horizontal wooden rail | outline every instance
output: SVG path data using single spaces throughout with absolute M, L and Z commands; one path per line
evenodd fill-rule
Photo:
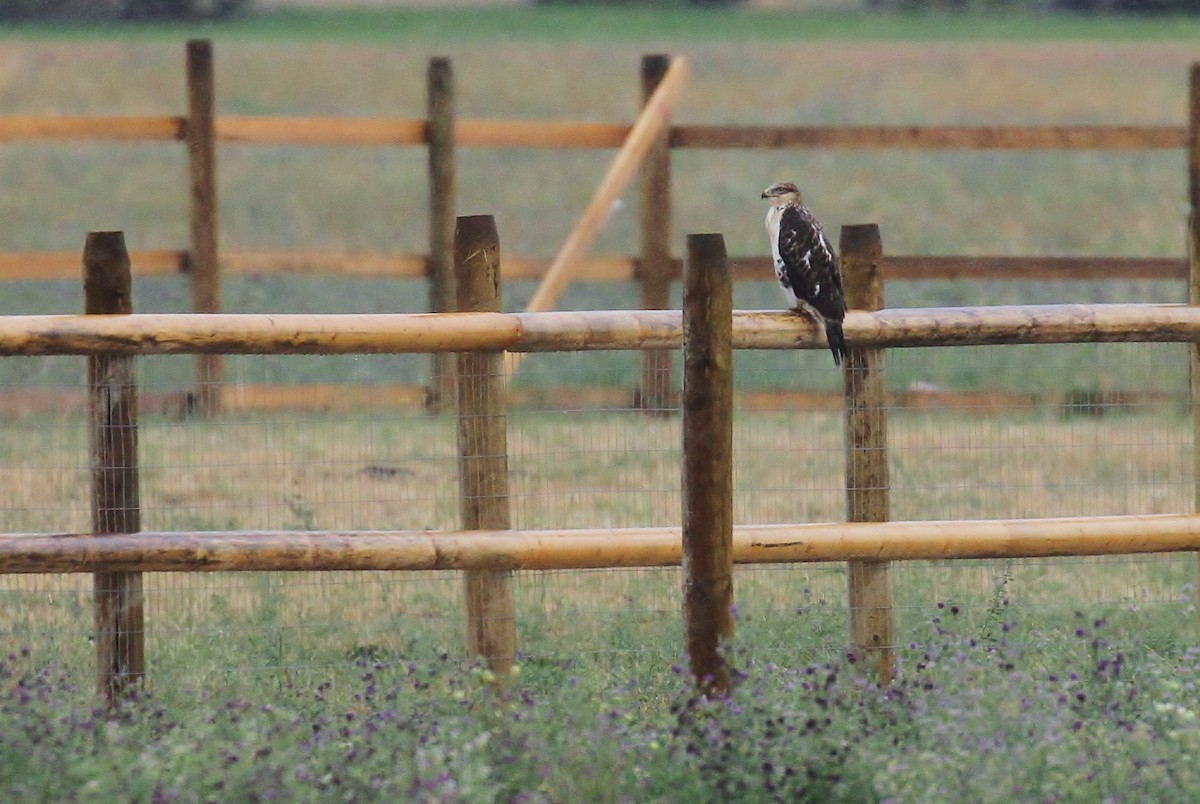
M 973 279 L 980 280 L 1097 281 L 1116 279 L 1182 280 L 1188 277 L 1188 261 L 1183 258 L 1152 257 L 996 256 L 890 256 L 884 255 L 881 265 L 885 281 Z M 766 257 L 754 271 L 760 275 L 763 269 L 770 267 Z
M 288 411 L 322 412 L 403 409 L 424 409 L 429 388 L 423 385 L 365 385 L 318 383 L 297 385 L 237 384 L 223 386 L 219 405 L 225 413 Z M 1068 389 L 1047 392 L 989 391 L 966 391 L 920 385 L 888 394 L 888 409 L 915 411 L 935 410 L 973 415 L 1010 412 L 1044 406 L 1081 408 Z M 629 388 L 620 386 L 568 385 L 540 386 L 508 389 L 508 406 L 514 410 L 585 410 L 608 411 L 628 409 L 630 402 Z M 735 392 L 735 407 L 740 411 L 774 411 L 841 412 L 845 403 L 841 391 L 741 390 Z M 85 402 L 77 392 L 65 389 L 25 388 L 0 392 L 0 417 L 55 416 L 79 415 Z M 1179 402 L 1180 396 L 1166 391 L 1107 391 L 1086 406 L 1090 410 L 1116 410 L 1170 405 Z M 186 390 L 139 393 L 138 404 L 142 413 L 180 417 L 187 415 L 192 403 Z
M 67 280 L 78 281 L 82 275 L 81 258 L 79 250 L 69 251 L 14 252 L 0 254 L 0 281 L 33 280 Z M 186 252 L 179 250 L 144 250 L 129 252 L 134 275 L 140 276 L 177 274 L 186 271 Z
M 500 349 L 523 352 L 666 349 L 679 347 L 683 338 L 679 311 L 582 311 L 578 312 L 408 314 L 138 314 L 122 316 L 0 316 L 0 355 L 189 354 L 322 354 L 423 353 Z M 849 345 L 881 348 L 1085 342 L 1200 342 L 1200 307 L 1181 305 L 1117 304 L 1109 305 L 1042 305 L 948 308 L 899 308 L 874 312 L 850 311 L 843 328 Z M 733 323 L 734 349 L 825 348 L 824 336 L 809 318 L 778 311 L 735 311 Z
M 632 124 L 586 123 L 537 120 L 518 121 L 462 119 L 456 122 L 456 143 L 465 146 L 544 148 L 620 148 L 633 128 Z
M 1187 278 L 1187 261 L 1182 258 L 1149 257 L 937 256 L 884 256 L 881 266 L 887 281 L 978 280 L 1097 281 L 1115 279 L 1158 280 L 1181 280 Z M 223 251 L 220 256 L 221 271 L 227 275 L 283 273 L 352 277 L 419 278 L 428 276 L 428 255 L 404 253 L 281 250 L 277 251 Z M 0 281 L 77 279 L 81 270 L 78 251 L 0 252 Z M 581 257 L 577 274 L 580 281 L 605 282 L 631 281 L 638 276 L 641 261 L 635 257 L 616 256 Z M 130 253 L 135 276 L 186 274 L 188 267 L 186 250 L 144 250 Z M 770 257 L 730 258 L 732 275 L 737 281 L 774 280 Z M 549 257 L 505 256 L 506 279 L 538 279 L 544 274 L 551 262 Z M 671 278 L 680 278 L 682 261 L 674 259 L 671 264 Z
M 428 259 L 427 255 L 396 253 L 392 254 L 373 252 L 322 252 L 298 251 L 222 252 L 219 257 L 220 269 L 225 276 L 238 275 L 284 273 L 295 275 L 322 275 L 336 277 L 394 278 L 421 278 L 428 275 Z
M 402 145 L 422 145 L 428 142 L 427 121 L 423 119 L 320 117 L 241 117 L 218 117 L 215 131 L 218 141 L 263 144 L 373 146 Z M 464 119 L 455 122 L 455 145 L 467 146 L 514 148 L 618 148 L 632 127 L 626 124 L 586 123 L 542 120 L 511 120 Z
M 681 562 L 681 530 L 676 527 L 648 528 L 514 531 L 353 531 L 143 532 L 125 535 L 82 535 L 0 534 L 0 574 L 112 572 L 411 570 L 537 570 L 674 566 Z M 1027 519 L 738 526 L 733 529 L 734 562 L 748 564 L 869 560 L 933 560 L 1110 555 L 1200 550 L 1200 517 L 1194 514 Z
M 1182 126 L 1106 126 L 1084 125 L 1044 126 L 805 126 L 796 125 L 756 126 L 690 124 L 670 127 L 669 143 L 674 148 L 708 148 L 965 149 L 1042 150 L 1059 149 L 1123 150 L 1128 149 L 1181 149 L 1187 146 L 1187 129 Z M 367 146 L 422 145 L 427 142 L 426 120 L 417 118 L 254 116 L 222 116 L 215 120 L 215 137 L 222 142 L 264 144 Z M 632 124 L 537 120 L 463 119 L 456 121 L 456 145 L 485 147 L 566 148 L 619 148 L 632 128 Z M 167 116 L 28 116 L 0 117 L 0 141 L 37 140 L 183 140 L 186 135 L 187 117 Z
M 975 280 L 1026 281 L 1101 281 L 1115 279 L 1153 280 L 1182 280 L 1188 277 L 1188 264 L 1186 258 L 1154 257 L 1020 256 L 917 256 L 883 255 L 881 268 L 885 281 Z M 736 280 L 774 279 L 772 262 L 768 256 L 732 258 L 730 262 Z M 673 266 L 675 279 L 679 276 L 679 260 Z
M 99 140 L 140 141 L 151 140 L 182 141 L 186 135 L 186 118 L 179 116 L 108 116 L 104 117 L 62 116 L 14 116 L 0 118 L 0 142 L 26 140 Z
M 1081 149 L 1113 150 L 1126 149 L 1182 149 L 1187 145 L 1187 129 L 1182 126 L 820 126 L 737 126 L 681 125 L 672 129 L 671 146 L 681 148 L 814 148 L 997 149 L 1014 150 Z
M 214 119 L 214 133 L 217 141 L 239 143 L 302 145 L 355 145 L 364 146 L 419 145 L 427 142 L 424 119 L 331 117 L 222 116 Z
M 324 275 L 346 277 L 421 278 L 428 275 L 428 255 L 404 253 L 281 250 L 277 251 L 223 251 L 220 256 L 221 271 L 226 275 L 267 274 L 276 273 Z M 77 280 L 81 272 L 79 251 L 0 252 L 0 281 L 25 280 Z M 188 272 L 187 252 L 182 250 L 143 250 L 130 253 L 134 274 L 138 276 L 183 274 Z M 619 256 L 583 257 L 580 263 L 581 276 L 587 281 L 628 281 L 634 278 L 638 269 L 639 259 Z M 550 258 L 510 256 L 505 258 L 505 276 L 510 279 L 536 279 L 543 275 L 550 263 Z

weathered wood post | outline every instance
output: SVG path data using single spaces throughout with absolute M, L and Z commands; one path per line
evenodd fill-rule
M 456 170 L 454 140 L 454 98 L 452 61 L 445 56 L 430 59 L 427 72 L 427 114 L 428 168 L 430 187 L 429 226 L 429 305 L 432 312 L 453 312 L 456 308 L 453 247 L 456 218 Z M 432 372 L 427 398 L 427 408 L 431 413 L 446 410 L 454 396 L 454 356 L 450 353 L 441 352 L 432 354 Z
M 729 670 L 719 648 L 733 636 L 733 551 L 732 414 L 733 392 L 732 343 L 732 284 L 723 237 L 719 234 L 688 235 L 683 304 L 684 356 L 682 438 L 682 536 L 683 616 L 687 654 L 699 687 L 705 694 L 723 694 L 729 686 Z
M 466 352 L 456 354 L 457 411 L 461 513 L 463 529 L 504 530 L 511 528 L 509 500 L 506 425 L 506 387 L 502 352 Z M 498 678 L 503 678 L 515 661 L 516 644 L 515 619 L 509 572 L 500 570 L 467 570 L 465 580 L 468 654 L 483 658 Z M 499 240 L 493 216 L 458 217 L 454 237 L 454 263 L 457 305 L 460 312 L 495 312 L 501 309 Z
M 656 135 L 641 166 L 640 201 L 640 225 L 641 253 L 637 274 L 641 294 L 640 309 L 667 309 L 670 305 L 671 262 L 670 245 L 671 205 L 670 129 L 667 125 Z M 674 408 L 672 397 L 672 352 L 668 350 L 644 350 L 642 354 L 641 378 L 634 406 L 649 412 L 666 413 Z M 672 62 L 667 54 L 644 55 L 641 64 L 642 105 L 644 109 Z
M 186 75 L 188 91 L 188 116 L 186 128 L 190 192 L 190 247 L 187 262 L 192 284 L 192 310 L 196 313 L 215 313 L 221 310 L 218 253 L 218 228 L 214 110 L 214 74 L 211 42 L 204 40 L 190 40 L 186 47 Z M 202 354 L 195 357 L 195 405 L 204 416 L 219 413 L 223 367 L 223 356 L 214 354 Z
M 884 522 L 890 519 L 890 490 L 885 393 L 882 350 L 851 346 L 843 368 L 845 423 L 847 520 L 851 522 Z M 854 650 L 875 669 L 882 684 L 890 683 L 894 670 L 894 653 L 892 595 L 889 561 L 850 561 L 849 570 L 850 638 Z M 840 237 L 840 255 L 848 306 L 852 309 L 875 311 L 884 307 L 881 269 L 882 245 L 879 227 L 874 224 L 843 226 Z
M 140 530 L 137 440 L 137 404 L 134 357 L 129 355 L 104 355 L 87 357 L 87 371 L 92 531 L 96 535 L 134 533 Z M 144 677 L 144 623 L 141 573 L 95 573 L 94 578 L 94 617 L 97 664 L 97 690 L 112 704 L 133 689 Z M 85 313 L 89 315 L 132 314 L 130 263 L 122 232 L 89 232 L 83 253 Z
M 1187 227 L 1187 247 L 1189 270 L 1188 303 L 1192 305 L 1200 305 L 1200 63 L 1192 63 L 1189 75 L 1188 142 L 1188 178 L 1189 212 Z M 1193 420 L 1194 510 L 1200 513 L 1200 343 L 1193 342 L 1188 345 L 1190 388 L 1190 404 Z M 1197 585 L 1200 589 L 1200 554 L 1198 554 L 1197 567 Z

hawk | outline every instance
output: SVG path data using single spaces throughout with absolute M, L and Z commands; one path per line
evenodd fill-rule
M 769 200 L 770 206 L 766 218 L 776 276 L 786 295 L 790 309 L 798 313 L 814 313 L 823 324 L 835 364 L 840 365 L 847 354 L 842 325 L 846 310 L 842 279 L 835 254 L 821 224 L 803 203 L 800 192 L 794 183 L 775 183 L 762 192 L 762 198 Z

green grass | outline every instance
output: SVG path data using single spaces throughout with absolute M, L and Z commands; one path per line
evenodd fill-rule
M 882 698 L 861 685 L 846 663 L 846 573 L 841 565 L 739 568 L 736 662 L 750 677 L 728 709 L 710 708 L 692 734 L 676 730 L 688 685 L 669 669 L 681 654 L 678 570 L 519 573 L 514 580 L 522 669 L 511 698 L 492 697 L 478 671 L 463 670 L 461 580 L 451 573 L 199 574 L 146 577 L 150 706 L 121 720 L 88 714 L 93 659 L 89 576 L 0 577 L 5 644 L 32 654 L 0 660 L 0 786 L 11 800 L 243 797 L 271 790 L 290 800 L 422 794 L 473 800 L 714 800 L 802 800 L 770 768 L 814 773 L 813 800 L 1099 800 L 1123 795 L 1191 800 L 1199 787 L 1186 760 L 1200 744 L 1188 682 L 1196 673 L 1195 558 L 1178 556 L 900 564 L 893 569 L 902 683 Z M 959 17 L 605 11 L 555 8 L 478 12 L 365 12 L 341 18 L 295 13 L 207 28 L 20 28 L 7 31 L 0 59 L 0 114 L 153 114 L 183 109 L 181 39 L 209 32 L 216 36 L 220 112 L 421 116 L 425 59 L 442 51 L 454 56 L 463 115 L 627 121 L 636 107 L 636 59 L 646 48 L 679 48 L 696 68 L 679 120 L 770 123 L 1181 122 L 1194 21 Z M 1180 154 L 687 153 L 676 158 L 676 231 L 725 231 L 733 254 L 764 251 L 757 189 L 780 177 L 801 177 L 826 224 L 879 220 L 889 252 L 1180 254 L 1185 170 Z M 140 436 L 146 528 L 451 528 L 457 519 L 453 422 L 406 411 L 236 415 L 207 423 L 146 409 Z M 893 514 L 900 519 L 1190 511 L 1194 489 L 1190 415 L 1171 405 L 1067 419 L 1059 409 L 892 411 Z M 223 247 L 421 250 L 425 233 L 423 159 L 418 151 L 226 147 L 220 151 Z M 515 526 L 610 527 L 678 521 L 678 421 L 614 412 L 514 411 L 509 438 Z M 4 145 L 0 158 L 2 249 L 78 248 L 87 229 L 126 228 L 132 247 L 177 247 L 187 239 L 182 152 L 174 146 Z M 1087 346 L 898 351 L 888 356 L 888 384 L 901 391 L 915 380 L 951 388 L 1182 390 L 1187 380 L 1182 346 Z M 736 518 L 739 523 L 839 520 L 843 515 L 841 420 L 837 412 L 743 410 L 737 419 Z M 552 253 L 612 154 L 464 151 L 464 213 L 495 212 L 506 253 Z M 86 432 L 81 418 L 43 414 L 0 422 L 0 507 L 8 530 L 79 531 L 88 527 Z M 424 304 L 420 283 L 273 278 L 229 281 L 224 302 L 233 310 L 411 310 Z M 888 288 L 891 305 L 1178 298 L 1183 289 L 1165 284 L 932 283 Z M 423 357 L 231 360 L 234 382 L 421 381 Z M 838 379 L 825 354 L 738 355 L 742 387 L 834 387 Z M 633 384 L 633 355 L 531 356 L 522 383 Z M 80 359 L 3 360 L 2 387 L 80 388 Z M 81 307 L 75 283 L 6 285 L 3 312 L 73 312 Z M 183 282 L 139 280 L 134 305 L 143 311 L 185 308 Z M 189 360 L 147 360 L 141 379 L 155 391 L 186 387 Z M 569 307 L 631 306 L 631 288 L 573 287 Z M 634 252 L 634 215 L 616 215 L 595 251 Z M 776 306 L 776 291 L 765 283 L 738 287 L 739 307 Z M 38 671 L 55 661 L 81 690 L 64 690 Z M 806 690 L 806 667 L 837 682 Z M 507 306 L 518 308 L 529 287 L 506 286 Z
M 201 36 L 222 40 L 255 39 L 282 41 L 345 41 L 494 42 L 507 40 L 570 43 L 609 42 L 648 42 L 682 44 L 698 41 L 739 41 L 785 42 L 823 40 L 943 41 L 1014 41 L 1031 42 L 1077 40 L 1128 41 L 1190 40 L 1200 35 L 1200 21 L 1184 16 L 1138 17 L 1036 13 L 893 13 L 830 9 L 775 12 L 740 9 L 692 9 L 680 3 L 659 6 L 586 4 L 500 9 L 288 10 L 261 11 L 221 23 L 162 24 L 25 24 L 12 28 L 9 36 L 123 39 L 164 39 Z
M 769 658 L 736 642 L 725 653 L 737 673 L 728 699 L 700 700 L 682 668 L 663 656 L 654 668 L 627 665 L 612 675 L 598 674 L 588 657 L 543 665 L 528 660 L 496 690 L 490 672 L 445 658 L 410 662 L 376 650 L 343 656 L 333 677 L 297 678 L 245 697 L 163 689 L 108 713 L 56 666 L 16 650 L 0 660 L 0 788 L 9 800 L 186 800 L 273 798 L 295 801 L 400 799 L 481 802 L 519 800 L 700 802 L 717 800 L 826 802 L 1191 800 L 1200 786 L 1189 758 L 1200 738 L 1190 680 L 1197 670 L 1196 651 L 1161 646 L 1130 630 L 1129 616 L 1076 612 L 1043 632 L 1043 623 L 1019 621 L 1000 605 L 985 628 L 966 621 L 961 607 L 947 602 L 926 610 L 918 643 L 899 649 L 899 677 L 887 690 L 865 681 L 858 658 L 836 649 L 810 661 L 796 645 Z M 1170 623 L 1182 639 L 1194 639 L 1194 610 Z M 803 639 L 812 637 L 819 617 L 802 609 Z
M 695 72 L 677 116 L 680 121 L 767 123 L 1179 123 L 1185 107 L 1190 43 L 1141 39 L 1137 31 L 1169 31 L 1174 23 L 1048 18 L 1027 41 L 953 39 L 1012 23 L 985 17 L 948 18 L 943 29 L 919 19 L 830 14 L 827 24 L 918 25 L 943 41 L 876 41 L 845 33 L 798 46 L 761 47 L 757 38 L 725 36 L 740 25 L 810 25 L 817 17 L 677 12 L 647 14 L 674 28 Z M 889 253 L 1063 253 L 1179 255 L 1185 168 L 1179 153 L 687 152 L 675 156 L 675 233 L 723 230 L 733 255 L 765 252 L 758 189 L 779 177 L 798 177 L 831 232 L 844 222 L 879 221 Z M 215 50 L 220 113 L 422 116 L 425 60 L 443 51 L 454 58 L 462 115 L 628 121 L 637 107 L 637 63 L 649 39 L 605 39 L 607 11 L 555 8 L 410 16 L 462 28 L 460 39 L 407 28 L 413 39 L 389 38 L 386 20 L 411 19 L 406 13 L 364 13 L 334 20 L 297 13 L 291 23 L 234 22 Z M 449 429 L 406 411 L 367 412 L 343 422 L 288 415 L 231 417 L 210 428 L 146 411 L 147 526 L 172 528 L 285 527 L 451 527 L 456 509 Z M 980 420 L 967 411 L 916 412 L 894 423 L 896 514 L 914 518 L 1179 511 L 1191 505 L 1186 419 L 1170 405 L 1081 423 L 1044 408 Z M 309 248 L 420 251 L 426 238 L 424 156 L 418 149 L 229 147 L 220 149 L 221 243 L 225 249 Z M 78 248 L 89 229 L 125 228 L 132 248 L 178 247 L 187 241 L 184 157 L 178 145 L 4 144 L 0 184 L 20 189 L 0 198 L 3 250 Z M 677 422 L 566 412 L 525 414 L 513 434 L 517 521 L 527 527 L 673 523 L 678 517 Z M 64 30 L 26 27 L 7 38 L 0 69 L 4 114 L 154 114 L 183 109 L 182 29 Z M 1101 345 L 896 351 L 887 357 L 887 383 L 898 392 L 917 382 L 954 390 L 1003 388 L 1056 399 L 1069 390 L 1182 392 L 1186 385 L 1186 358 L 1180 345 Z M 552 254 L 610 160 L 611 152 L 462 149 L 462 212 L 496 214 L 504 253 Z M 800 417 L 760 416 L 740 432 L 744 449 L 765 459 L 740 468 L 739 521 L 821 521 L 841 518 L 839 419 L 808 411 Z M 84 435 L 78 424 L 37 426 L 28 418 L 8 425 L 37 435 L 6 438 L 8 459 L 21 477 L 5 485 L 11 528 L 78 530 L 86 527 Z M 422 283 L 271 276 L 228 280 L 222 301 L 231 311 L 417 311 L 426 303 Z M 1169 283 L 944 283 L 895 284 L 886 290 L 890 305 L 1181 299 L 1183 287 Z M 424 356 L 229 360 L 232 383 L 422 383 L 428 369 Z M 741 388 L 836 389 L 840 379 L 824 353 L 739 353 L 736 369 Z M 522 385 L 635 385 L 635 354 L 532 355 L 523 368 Z M 0 361 L 3 388 L 80 388 L 81 359 Z M 0 313 L 75 312 L 82 306 L 76 283 L 7 284 Z M 564 20 L 595 21 L 586 41 L 564 33 L 499 38 L 486 50 L 471 38 L 488 23 L 560 25 Z M 629 616 L 623 593 L 648 610 L 674 611 L 668 575 L 618 583 L 611 607 Z M 187 309 L 186 284 L 166 278 L 138 280 L 133 305 L 145 312 Z M 621 309 L 637 304 L 633 287 L 580 283 L 564 299 L 564 308 Z M 179 391 L 190 381 L 191 360 L 167 357 L 144 362 L 141 380 L 152 391 Z M 595 253 L 636 252 L 635 200 L 631 195 L 595 245 Z M 448 582 L 427 582 L 416 596 L 435 636 L 458 593 Z M 385 607 L 367 616 L 367 636 L 330 647 L 323 663 L 363 645 L 409 650 L 373 634 L 391 632 Z M 659 638 L 634 627 L 609 640 L 600 616 L 590 633 L 613 656 Z M 1071 26 L 1127 30 L 1126 42 L 1042 39 Z M 766 282 L 738 286 L 738 307 L 777 307 L 778 291 Z M 267 594 L 236 579 L 220 594 L 231 608 Z M 552 626 L 588 615 L 574 608 L 557 620 L 530 613 L 551 645 L 563 638 Z M 217 644 L 230 637 L 208 629 L 203 608 L 179 618 Z M 968 585 L 978 600 L 991 593 L 995 569 L 983 567 Z M 526 282 L 505 285 L 506 308 L 519 309 L 533 288 Z M 1137 597 L 1136 585 L 1110 589 L 1097 582 L 1095 596 L 1108 601 Z M 538 585 L 536 612 L 573 578 Z M 362 474 L 374 463 L 400 470 L 392 482 Z M 1148 589 L 1178 588 L 1181 574 L 1147 579 Z M 194 579 L 181 598 L 204 597 L 206 579 Z M 248 619 L 244 655 L 252 656 L 258 635 Z M 283 629 L 300 625 L 285 610 L 273 614 Z M 1068 592 L 1061 577 L 1028 581 Z M 767 610 L 785 608 L 754 583 Z M 688 26 L 711 25 L 715 38 L 705 39 Z M 912 575 L 914 591 L 932 582 L 921 571 Z M 313 646 L 339 631 L 320 625 Z

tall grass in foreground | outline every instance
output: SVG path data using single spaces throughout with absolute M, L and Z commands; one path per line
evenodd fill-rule
M 730 649 L 738 680 L 728 700 L 697 700 L 683 668 L 675 666 L 650 676 L 597 680 L 568 663 L 537 676 L 523 672 L 494 686 L 487 670 L 462 670 L 456 663 L 387 663 L 364 656 L 347 662 L 348 682 L 293 685 L 253 699 L 198 697 L 165 703 L 152 694 L 109 714 L 55 670 L 13 653 L 0 662 L 0 788 L 11 801 L 73 800 L 194 801 L 214 800 L 614 801 L 1184 801 L 1200 794 L 1200 774 L 1188 759 L 1200 744 L 1194 686 L 1200 655 L 1193 649 L 1154 654 L 1115 639 L 1104 619 L 1076 616 L 1073 634 L 1048 649 L 1023 644 L 1023 626 L 1002 615 L 986 635 L 960 625 L 956 606 L 942 606 L 919 640 L 902 651 L 899 681 L 883 690 L 861 677 L 854 654 L 810 662 L 770 662 Z

